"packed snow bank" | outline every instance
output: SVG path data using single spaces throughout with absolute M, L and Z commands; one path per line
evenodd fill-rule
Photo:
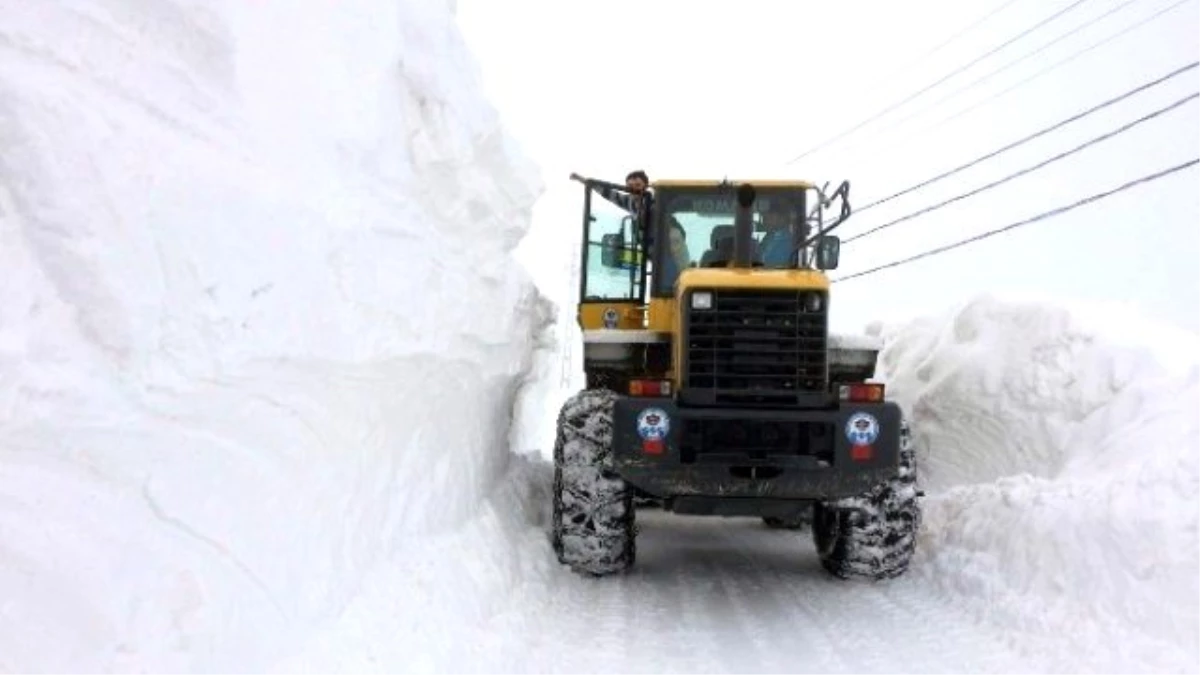
M 1200 656 L 1200 539 L 1197 528 L 1200 470 L 1200 376 L 1196 336 L 1140 321 L 1141 342 L 1121 326 L 1105 329 L 1098 312 L 983 297 L 943 317 L 921 319 L 889 333 L 880 364 L 893 394 L 911 415 L 926 489 L 931 492 L 914 572 L 931 580 L 949 598 L 976 608 L 980 615 L 1007 626 L 1021 643 L 1060 642 L 1077 648 L 1060 666 L 1070 670 L 1192 670 Z M 1109 315 L 1119 322 L 1135 318 L 1119 313 Z
M 1185 331 L 1151 323 L 1126 311 L 1103 313 L 1102 308 L 1066 309 L 1063 305 L 982 297 L 942 317 L 924 317 L 884 335 L 889 347 L 880 356 L 880 368 L 889 383 L 889 390 L 913 417 L 915 437 L 924 451 L 922 473 L 926 486 L 935 489 L 1025 473 L 1048 478 L 1061 475 L 1070 460 L 1089 462 L 1097 449 L 1078 446 L 1079 429 L 1093 428 L 1100 422 L 1092 417 L 1116 403 L 1128 388 L 1157 390 L 1168 403 L 1195 373 L 1200 359 L 1200 338 Z M 1155 410 L 1159 400 L 1150 397 L 1131 416 Z
M 530 342 L 551 313 L 509 255 L 526 228 L 537 189 L 532 167 L 512 150 L 482 94 L 447 3 L 383 0 L 340 2 L 211 3 L 188 0 L 97 0 L 85 3 L 3 2 L 0 26 L 0 442 L 0 670 L 255 670 L 275 661 L 348 604 L 371 569 L 426 534 L 449 531 L 487 512 L 482 502 L 509 471 L 507 427 L 530 363 Z

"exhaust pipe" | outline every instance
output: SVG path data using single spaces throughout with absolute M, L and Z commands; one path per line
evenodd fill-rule
M 753 241 L 753 228 L 752 207 L 756 197 L 756 192 L 751 184 L 742 184 L 737 191 L 737 207 L 735 215 L 733 245 L 733 259 L 732 266 L 738 268 L 751 268 L 751 248 Z

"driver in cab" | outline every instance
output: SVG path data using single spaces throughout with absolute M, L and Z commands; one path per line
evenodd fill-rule
M 800 227 L 803 238 L 807 238 L 809 229 L 806 223 L 800 222 L 791 203 L 783 200 L 772 200 L 762 214 L 762 229 L 766 232 L 760 243 L 760 253 L 764 266 L 778 268 L 789 267 L 794 252 L 792 234 L 794 225 Z

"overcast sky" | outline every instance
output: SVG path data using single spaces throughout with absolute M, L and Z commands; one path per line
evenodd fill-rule
M 852 181 L 852 203 L 860 207 L 988 152 L 1200 59 L 1200 0 L 1008 0 L 885 2 L 878 0 L 701 2 L 678 0 L 583 2 L 576 0 L 459 0 L 460 24 L 479 61 L 484 84 L 510 132 L 541 167 L 546 187 L 524 255 L 541 283 L 573 314 L 575 286 L 565 279 L 579 230 L 579 187 L 566 179 L 570 171 L 619 181 L 631 168 L 644 168 L 654 177 L 786 176 L 824 182 Z M 873 318 L 897 319 L 933 311 L 987 291 L 1128 302 L 1154 317 L 1200 331 L 1200 170 L 1195 167 L 1065 214 L 954 251 L 835 285 L 834 322 L 843 330 L 856 330 Z M 1193 100 L 1119 136 L 985 193 L 845 245 L 837 278 L 1014 222 L 1200 156 L 1200 103 Z M 857 215 L 839 233 L 846 238 L 1047 159 L 1196 92 L 1200 69 L 1195 70 L 948 179 Z M 792 159 L 927 87 L 1061 10 L 1062 15 L 873 122 L 798 161 Z M 948 39 L 1002 5 L 991 18 L 946 45 Z M 1082 54 L 1076 53 L 1144 21 L 1141 25 Z

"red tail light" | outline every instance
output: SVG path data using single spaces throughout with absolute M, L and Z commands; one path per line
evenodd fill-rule
M 839 385 L 839 400 L 860 403 L 874 403 L 883 402 L 885 388 L 883 384 L 876 383 L 862 384 Z
M 853 445 L 850 449 L 850 453 L 852 461 L 864 462 L 869 461 L 873 458 L 873 446 L 867 445 Z
M 643 440 L 643 453 L 650 455 L 662 455 L 665 451 L 665 444 L 663 440 L 655 438 L 652 439 L 648 438 Z
M 629 392 L 631 396 L 671 396 L 671 382 L 668 380 L 657 380 L 639 379 L 630 381 L 629 388 Z

